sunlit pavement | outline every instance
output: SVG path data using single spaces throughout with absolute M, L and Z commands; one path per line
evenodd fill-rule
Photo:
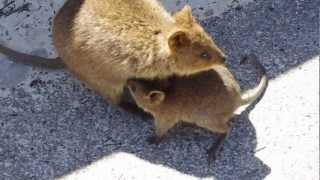
M 148 144 L 146 140 L 152 134 L 153 128 L 151 119 L 146 121 L 110 106 L 99 97 L 85 88 L 67 72 L 36 69 L 11 63 L 4 56 L 0 55 L 0 179 L 9 180 L 42 179 L 94 180 L 117 179 L 201 179 L 238 180 L 265 179 L 280 180 L 319 180 L 319 13 L 317 8 L 319 4 L 315 1 L 291 1 L 287 0 L 277 1 L 231 1 L 190 0 L 194 14 L 228 55 L 228 64 L 244 89 L 254 86 L 257 78 L 251 65 L 238 65 L 241 57 L 250 52 L 256 53 L 266 69 L 271 82 L 263 98 L 249 114 L 245 113 L 237 117 L 234 127 L 221 155 L 216 162 L 208 166 L 206 156 L 206 149 L 216 140 L 216 136 L 202 130 L 180 125 L 172 131 L 166 141 L 158 146 Z M 18 0 L 6 7 L 0 1 L 0 43 L 18 50 L 39 55 L 55 57 L 55 53 L 51 44 L 50 27 L 53 14 L 63 4 L 62 0 L 25 1 Z M 167 8 L 174 11 L 182 8 L 186 1 L 163 0 Z M 10 8 L 18 8 L 30 1 L 29 11 L 17 11 L 11 14 Z

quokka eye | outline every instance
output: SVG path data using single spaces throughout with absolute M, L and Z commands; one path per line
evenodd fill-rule
M 202 59 L 209 60 L 212 58 L 210 54 L 208 52 L 204 52 L 203 53 L 202 52 L 200 56 Z

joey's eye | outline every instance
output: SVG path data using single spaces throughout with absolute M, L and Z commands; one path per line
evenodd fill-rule
M 136 86 L 135 85 L 131 85 L 131 90 L 134 92 L 136 92 Z
M 209 60 L 211 59 L 211 55 L 207 52 L 204 52 L 203 53 L 202 52 L 200 56 L 202 59 Z

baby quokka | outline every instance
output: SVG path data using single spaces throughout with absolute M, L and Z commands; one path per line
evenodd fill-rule
M 264 91 L 267 85 L 267 79 L 264 69 L 260 63 L 255 63 L 263 74 L 259 84 L 254 88 L 241 94 L 240 87 L 227 67 L 220 65 L 215 66 L 211 70 L 187 77 L 173 77 L 169 79 L 170 87 L 164 90 L 159 87 L 159 83 L 155 81 L 137 80 L 128 80 L 128 87 L 138 106 L 153 115 L 154 119 L 156 140 L 160 140 L 167 132 L 171 128 L 181 121 L 194 124 L 198 126 L 206 129 L 212 132 L 227 135 L 230 128 L 229 122 L 232 118 L 239 107 L 247 105 L 256 100 Z

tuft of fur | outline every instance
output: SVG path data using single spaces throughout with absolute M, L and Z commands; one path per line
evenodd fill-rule
M 68 0 L 54 19 L 53 33 L 54 43 L 59 55 L 63 60 L 69 70 L 90 87 L 95 90 L 113 103 L 118 104 L 125 84 L 128 79 L 133 78 L 156 79 L 156 78 L 163 79 L 175 74 L 182 76 L 189 75 L 208 70 L 215 64 L 222 64 L 225 59 L 225 55 L 217 46 L 212 39 L 195 20 L 192 16 L 191 12 L 191 8 L 187 6 L 172 16 L 155 0 L 102 0 Z
M 174 77 L 170 79 L 170 87 L 164 90 L 159 87 L 158 82 L 142 80 L 128 80 L 128 87 L 138 106 L 153 115 L 155 122 L 156 136 L 160 138 L 165 135 L 167 131 L 180 121 L 191 123 L 215 133 L 227 134 L 229 130 L 229 123 L 237 109 L 246 103 L 250 103 L 253 102 L 253 97 L 257 99 L 265 89 L 267 84 L 265 82 L 267 75 L 263 74 L 259 84 L 255 89 L 255 94 L 250 93 L 251 100 L 243 99 L 244 95 L 248 92 L 241 93 L 240 87 L 230 71 L 224 65 L 217 65 L 211 70 L 187 77 Z

